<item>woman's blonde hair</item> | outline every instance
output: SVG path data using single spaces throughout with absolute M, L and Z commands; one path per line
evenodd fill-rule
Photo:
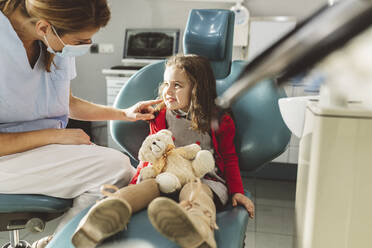
M 21 12 L 24 16 L 29 18 L 31 22 L 35 22 L 38 20 L 42 19 L 47 21 L 55 28 L 59 35 L 63 35 L 67 33 L 73 33 L 81 31 L 97 29 L 106 26 L 110 18 L 110 11 L 107 4 L 107 0 L 0 0 L 0 9 L 6 17 L 10 15 L 18 8 L 20 8 Z M 51 65 L 53 62 L 54 54 L 45 52 L 46 71 L 50 72 Z
M 193 54 L 185 55 L 179 54 L 169 58 L 166 63 L 166 67 L 176 66 L 178 68 L 184 71 L 192 86 L 189 114 L 191 119 L 192 129 L 204 132 L 209 132 L 211 127 L 211 123 L 217 113 L 217 108 L 214 101 L 217 96 L 216 89 L 216 81 L 209 60 L 201 56 Z M 162 93 L 164 86 L 163 82 L 159 87 L 158 95 L 161 99 Z M 165 107 L 164 103 L 160 103 L 155 110 L 159 110 Z

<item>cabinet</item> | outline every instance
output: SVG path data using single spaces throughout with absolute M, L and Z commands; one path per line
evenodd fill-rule
M 327 248 L 331 247 L 344 248 L 364 248 L 371 247 L 372 241 L 372 212 L 372 200 L 371 193 L 372 189 L 371 178 L 372 173 L 371 158 L 372 136 L 372 111 L 360 102 L 350 102 L 344 107 L 323 107 L 317 102 L 308 101 L 306 110 L 304 127 L 300 144 L 301 155 L 297 173 L 295 215 L 294 247 L 301 248 Z

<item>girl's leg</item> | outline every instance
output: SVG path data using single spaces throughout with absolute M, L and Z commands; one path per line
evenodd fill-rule
M 217 228 L 216 223 L 216 209 L 213 200 L 213 196 L 212 192 L 208 186 L 199 182 L 185 184 L 180 193 L 180 202 L 179 204 L 168 198 L 160 197 L 151 202 L 148 208 L 148 213 L 150 221 L 157 230 L 169 239 L 175 242 L 182 247 L 216 247 L 216 243 L 214 237 L 214 229 Z
M 147 179 L 142 181 L 138 184 L 132 184 L 125 187 L 117 191 L 112 197 L 127 201 L 131 207 L 133 214 L 147 207 L 153 199 L 160 196 L 160 193 L 158 185 L 155 179 Z
M 138 184 L 130 185 L 119 190 L 108 197 L 100 201 L 91 208 L 87 214 L 81 221 L 77 229 L 72 237 L 72 242 L 76 248 L 83 248 L 94 247 L 103 240 L 124 229 L 129 221 L 132 213 L 138 212 L 148 206 L 151 201 L 160 195 L 158 185 L 154 179 L 148 179 Z

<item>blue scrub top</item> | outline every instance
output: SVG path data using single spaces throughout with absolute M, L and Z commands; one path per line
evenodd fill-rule
M 56 66 L 52 65 L 50 74 L 45 70 L 44 57 L 44 51 L 42 49 L 34 68 L 30 66 L 25 49 L 22 42 L 18 36 L 7 18 L 0 10 L 0 133 L 20 132 L 53 128 L 65 128 L 67 124 L 69 112 L 69 102 L 70 80 L 76 77 L 75 58 L 61 58 L 57 56 L 53 59 Z

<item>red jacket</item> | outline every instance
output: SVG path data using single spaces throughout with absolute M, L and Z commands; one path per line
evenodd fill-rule
M 234 123 L 232 119 L 228 114 L 225 114 L 221 117 L 218 130 L 212 130 L 211 133 L 212 140 L 215 153 L 215 161 L 222 175 L 221 175 L 226 181 L 230 194 L 239 193 L 244 194 L 244 191 L 239 168 L 238 163 L 238 158 L 236 153 L 234 141 L 235 131 L 235 127 Z M 154 134 L 163 129 L 167 129 L 166 116 L 166 110 L 164 107 L 158 114 L 155 119 L 150 121 L 150 134 Z M 148 163 L 140 163 L 138 167 L 136 173 L 132 179 L 131 184 L 135 184 L 138 178 L 140 170 L 148 165 Z

